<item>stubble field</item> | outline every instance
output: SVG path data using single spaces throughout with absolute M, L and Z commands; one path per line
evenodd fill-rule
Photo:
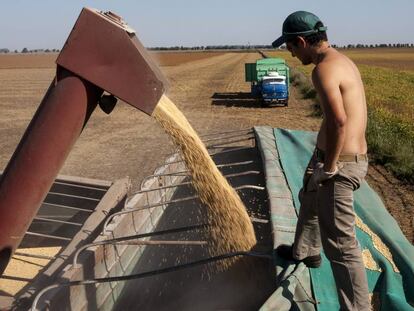
M 183 112 L 198 132 L 203 134 L 247 128 L 257 125 L 317 131 L 321 120 L 312 116 L 312 100 L 304 100 L 294 87 L 291 92 L 291 99 L 288 107 L 263 108 L 248 97 L 250 87 L 244 80 L 244 63 L 252 62 L 261 57 L 258 53 L 200 52 L 187 53 L 177 52 L 152 53 L 170 82 L 169 96 Z M 154 170 L 174 148 L 166 135 L 153 119 L 120 101 L 110 116 L 97 109 L 94 113 L 63 167 L 61 174 L 109 180 L 130 176 L 136 188 L 144 176 L 151 174 Z M 0 55 L 0 134 L 2 138 L 0 142 L 0 170 L 4 169 L 51 81 L 54 76 L 56 54 L 19 55 Z M 402 184 L 380 165 L 372 165 L 370 169 L 368 181 L 382 197 L 387 207 L 397 220 L 408 239 L 413 243 L 413 224 L 414 192 L 411 186 Z M 286 58 L 293 66 L 297 65 L 286 52 L 280 55 Z M 367 60 L 361 55 L 361 66 L 371 67 L 373 65 L 363 64 Z M 386 70 L 396 70 L 388 67 L 380 67 Z

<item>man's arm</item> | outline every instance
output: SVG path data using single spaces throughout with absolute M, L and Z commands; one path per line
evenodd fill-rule
M 337 72 L 336 68 L 329 64 L 321 64 L 315 68 L 312 74 L 313 83 L 318 94 L 324 111 L 324 117 L 326 125 L 326 145 L 324 167 L 325 172 L 332 172 L 336 170 L 336 164 L 343 147 L 345 139 L 345 126 L 347 118 L 343 103 L 342 95 L 340 90 L 339 79 L 335 72 Z

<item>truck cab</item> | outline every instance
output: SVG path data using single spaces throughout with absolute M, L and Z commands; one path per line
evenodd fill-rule
M 288 88 L 285 76 L 281 75 L 277 72 L 269 72 L 268 75 L 263 77 L 261 87 L 261 93 L 263 100 L 265 104 L 271 104 L 272 102 L 281 103 L 287 106 L 288 104 Z

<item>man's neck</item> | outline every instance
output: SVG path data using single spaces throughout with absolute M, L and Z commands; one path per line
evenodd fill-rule
M 331 45 L 326 41 L 324 41 L 313 50 L 312 57 L 312 62 L 313 64 L 318 65 L 325 57 L 328 52 L 331 48 Z

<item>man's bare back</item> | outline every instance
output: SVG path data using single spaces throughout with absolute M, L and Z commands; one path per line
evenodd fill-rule
M 363 154 L 367 152 L 367 146 L 365 138 L 365 132 L 367 121 L 367 112 L 364 88 L 359 71 L 354 63 L 347 57 L 343 55 L 333 48 L 327 47 L 321 58 L 320 62 L 316 66 L 313 71 L 312 78 L 321 100 L 321 106 L 324 114 L 324 118 L 318 136 L 317 143 L 317 147 L 324 151 L 330 150 L 329 145 L 330 133 L 330 122 L 344 122 L 344 139 L 340 154 Z

